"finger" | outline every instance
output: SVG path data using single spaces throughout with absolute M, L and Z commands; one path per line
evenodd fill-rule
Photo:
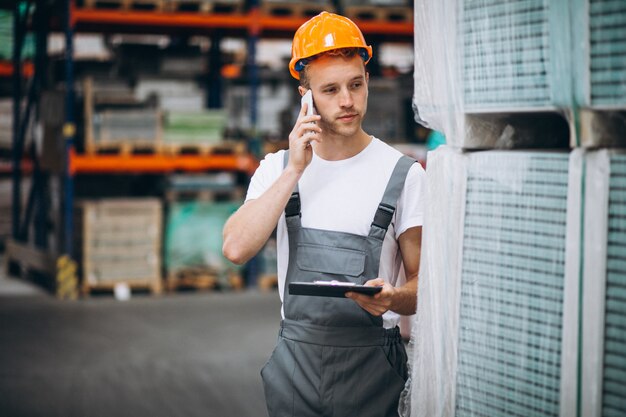
M 308 103 L 304 103 L 301 107 L 298 117 L 299 118 L 304 117 L 306 115 L 308 108 Z

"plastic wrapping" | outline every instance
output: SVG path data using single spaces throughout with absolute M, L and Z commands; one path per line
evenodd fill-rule
M 570 352 L 576 347 L 564 345 L 563 321 L 575 322 L 578 308 L 565 308 L 566 282 L 577 284 L 577 279 L 566 280 L 566 270 L 575 271 L 579 259 L 577 252 L 567 247 L 567 242 L 577 238 L 575 228 L 568 228 L 568 206 L 580 207 L 581 201 L 568 197 L 570 155 L 564 152 L 511 152 L 493 151 L 463 154 L 445 147 L 429 153 L 427 176 L 428 185 L 417 314 L 412 333 L 413 354 L 411 416 L 525 416 L 532 415 L 559 416 L 560 410 L 562 377 L 562 352 Z M 567 302 L 576 302 L 571 296 Z
M 626 271 L 626 152 L 613 150 L 585 151 L 579 148 L 570 154 L 550 152 L 498 152 L 463 153 L 444 147 L 429 154 L 426 216 L 417 313 L 412 332 L 412 375 L 410 416 L 561 416 L 583 415 L 593 417 L 622 415 L 626 407 L 623 388 L 626 384 Z
M 586 157 L 585 215 L 584 220 L 585 240 L 584 251 L 582 315 L 582 380 L 585 388 L 581 392 L 582 415 L 592 417 L 622 415 L 626 409 L 624 390 L 626 382 L 626 264 L 624 257 L 626 250 L 626 199 L 624 193 L 626 189 L 626 153 L 602 150 L 589 153 Z
M 414 107 L 416 120 L 426 126 L 445 133 L 450 145 L 467 148 L 510 148 L 567 147 L 567 142 L 577 146 L 582 143 L 577 134 L 579 109 L 594 111 L 613 111 L 610 116 L 621 132 L 626 132 L 626 71 L 624 53 L 626 45 L 626 3 L 620 0 L 514 0 L 505 2 L 490 0 L 416 0 L 415 5 L 415 68 Z M 587 129 L 589 138 L 582 142 L 587 146 L 605 146 L 603 140 L 615 139 L 604 134 L 604 122 L 593 126 L 584 121 L 582 129 Z M 549 124 L 536 126 L 532 121 L 516 121 L 516 114 L 552 114 Z M 555 134 L 542 134 L 554 124 L 560 140 L 546 144 Z M 559 117 L 566 128 L 559 127 Z
M 165 266 L 168 274 L 187 268 L 201 267 L 213 270 L 218 274 L 226 274 L 229 270 L 237 271 L 241 268 L 227 260 L 222 253 L 222 229 L 228 217 L 242 204 L 238 202 L 217 202 L 187 201 L 185 202 L 173 202 L 168 210 L 165 234 Z

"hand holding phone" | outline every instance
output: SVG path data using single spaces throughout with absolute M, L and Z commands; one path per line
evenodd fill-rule
M 309 89 L 302 97 L 301 100 L 301 106 L 304 106 L 305 102 L 308 106 L 306 116 L 317 114 L 313 102 L 312 90 Z

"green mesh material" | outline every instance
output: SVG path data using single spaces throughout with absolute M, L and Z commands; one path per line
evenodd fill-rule
M 240 266 L 230 263 L 222 254 L 222 232 L 224 224 L 230 215 L 235 212 L 241 204 L 240 202 L 211 202 L 192 201 L 188 202 L 175 202 L 170 205 L 167 216 L 165 234 L 165 253 L 164 260 L 168 274 L 189 267 L 207 267 L 221 273 L 230 270 L 238 270 Z
M 459 33 L 459 49 L 463 63 L 464 107 L 469 111 L 536 108 L 552 107 L 569 103 L 571 94 L 569 79 L 563 75 L 569 64 L 569 25 L 567 0 L 511 0 L 507 1 L 485 0 L 459 0 L 461 4 L 461 23 Z
M 8 60 L 12 59 L 13 53 L 13 33 L 14 21 L 13 12 L 4 10 L 0 10 L 0 59 L 4 59 Z M 25 38 L 22 53 L 22 59 L 29 59 L 33 57 L 35 52 L 35 43 L 33 33 L 28 33 Z
M 483 152 L 470 155 L 465 215 L 456 397 L 456 416 L 523 416 L 559 416 L 561 345 L 568 176 L 568 154 Z
M 224 138 L 224 130 L 226 126 L 227 119 L 226 112 L 219 110 L 208 110 L 200 112 L 169 112 L 165 115 L 163 130 L 163 140 L 167 143 L 194 144 L 218 144 L 222 142 Z
M 611 160 L 611 173 L 609 185 L 608 257 L 607 262 L 606 305 L 603 384 L 602 417 L 624 416 L 626 412 L 626 268 L 626 155 L 612 155 Z
M 589 28 L 591 100 L 591 104 L 595 106 L 617 105 L 626 106 L 626 0 L 589 0 Z

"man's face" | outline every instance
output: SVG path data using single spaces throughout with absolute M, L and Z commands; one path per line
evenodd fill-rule
M 320 126 L 324 132 L 333 135 L 348 137 L 355 135 L 360 131 L 362 121 L 366 113 L 368 93 L 367 84 L 368 78 L 363 61 L 359 55 L 349 58 L 338 56 L 323 55 L 309 64 L 307 70 L 316 108 L 321 117 Z

